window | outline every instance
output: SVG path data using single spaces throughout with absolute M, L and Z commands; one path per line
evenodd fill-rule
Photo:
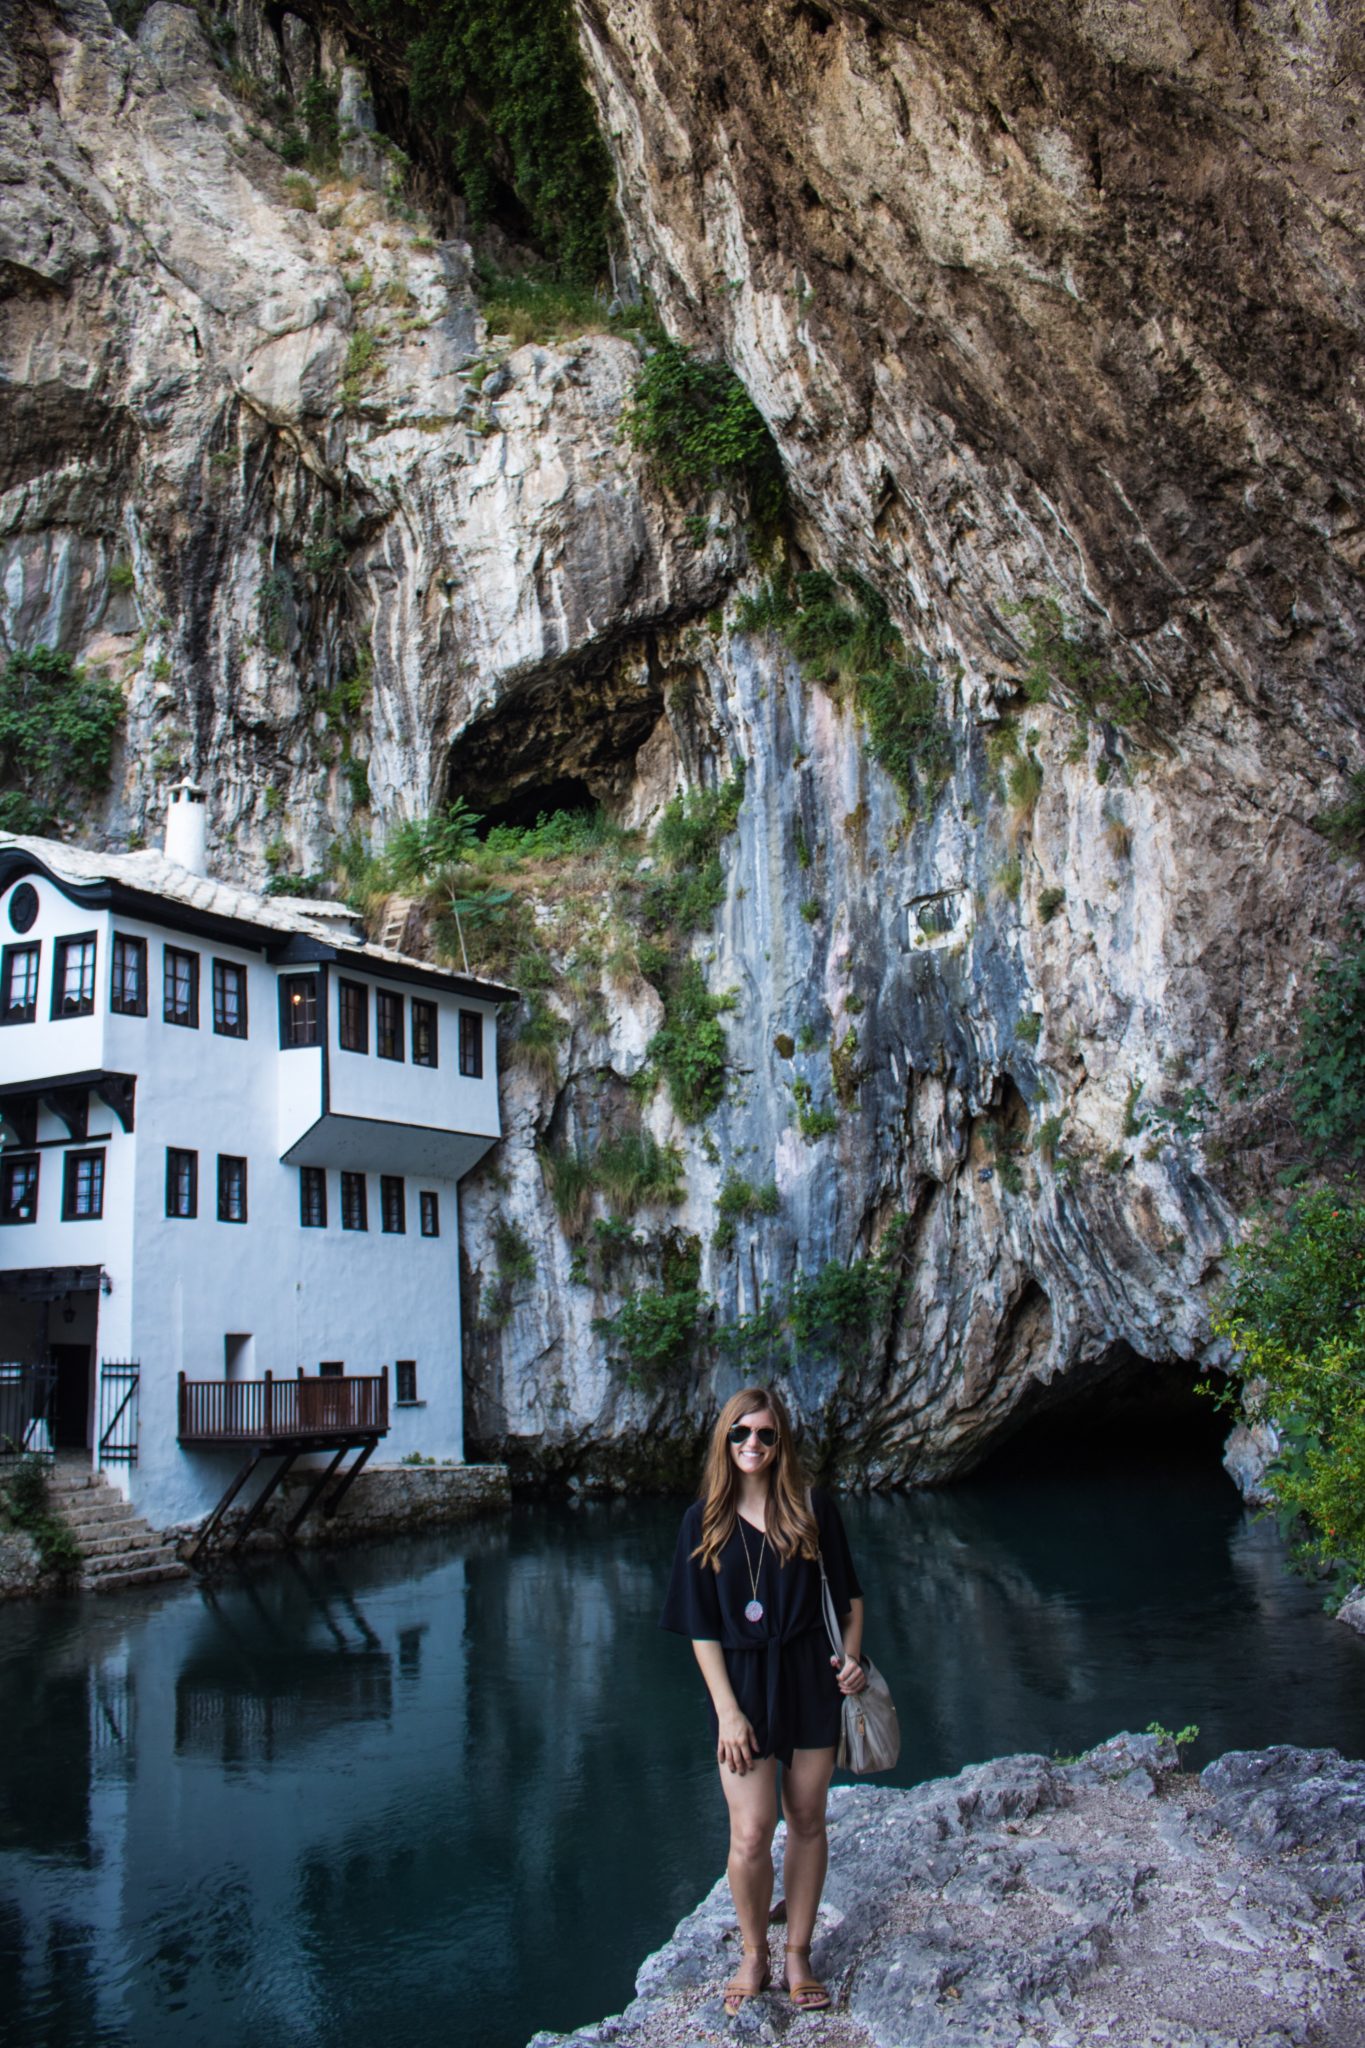
M 403 997 L 384 990 L 377 990 L 376 995 L 376 1041 L 378 1057 L 400 1061 L 404 1058 L 403 1043 Z
M 435 1191 L 423 1190 L 419 1194 L 420 1234 L 426 1237 L 436 1237 L 440 1236 L 439 1199 Z
M 323 1378 L 344 1378 L 344 1361 L 321 1361 L 318 1366 L 319 1376 Z
M 381 1176 L 381 1226 L 383 1233 L 402 1234 L 406 1231 L 404 1182 L 401 1177 Z
M 316 974 L 283 976 L 280 982 L 280 1044 L 285 1048 L 315 1046 L 318 1042 L 318 979 Z
M 245 1158 L 226 1155 L 218 1155 L 218 1196 L 217 1211 L 219 1220 L 232 1223 L 245 1223 L 247 1219 L 247 1163 Z
M 147 1015 L 146 939 L 119 933 L 113 935 L 110 1001 L 111 1010 L 119 1014 L 143 1016 Z
M 51 1008 L 52 1019 L 86 1016 L 94 1012 L 96 941 L 93 934 L 59 939 L 56 943 Z
M 481 1078 L 483 1073 L 483 1014 L 462 1009 L 459 1013 L 459 1071 L 462 1077 Z
M 246 1039 L 247 1035 L 247 992 L 246 969 L 244 965 L 215 959 L 212 964 L 213 1022 L 214 1034 Z
M 343 980 L 339 984 L 340 1014 L 339 1021 L 339 1042 L 342 1049 L 362 1054 L 368 1053 L 369 1045 L 368 1018 L 368 989 L 365 985 Z
M 40 1162 L 37 1155 L 6 1157 L 0 1164 L 0 1224 L 27 1224 L 37 1221 L 39 1170 Z
M 415 1404 L 418 1398 L 417 1391 L 416 1362 L 412 1360 L 396 1360 L 395 1365 L 396 1389 L 396 1400 L 399 1405 Z
M 164 950 L 164 993 L 163 1014 L 165 1022 L 197 1029 L 199 1020 L 199 958 L 197 954 L 167 945 Z
M 300 1171 L 300 1222 L 303 1227 L 325 1228 L 327 1223 L 327 1186 L 325 1169 L 304 1166 Z
M 366 1188 L 366 1179 L 363 1173 L 342 1171 L 341 1179 L 342 1229 L 363 1231 L 368 1230 Z
M 165 1207 L 167 1218 L 195 1218 L 197 1214 L 197 1153 L 193 1150 L 167 1147 L 166 1164 L 166 1188 Z
M 12 893 L 9 908 L 9 921 L 13 930 L 21 934 L 28 932 L 36 921 L 40 906 L 36 889 L 30 883 L 21 883 Z
M 429 1067 L 438 1066 L 438 1011 L 434 1002 L 414 997 L 411 1001 L 411 1042 L 413 1063 Z
M 34 1022 L 36 1015 L 40 943 L 4 947 L 3 969 L 0 973 L 0 1023 L 13 1024 Z
M 63 1220 L 94 1220 L 102 1216 L 105 1154 L 101 1151 L 93 1152 L 68 1152 L 65 1157 L 62 1214 Z

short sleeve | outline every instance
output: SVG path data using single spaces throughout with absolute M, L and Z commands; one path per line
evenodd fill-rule
M 660 1620 L 660 1627 L 695 1640 L 721 1641 L 723 1635 L 716 1572 L 690 1555 L 700 1538 L 700 1508 L 695 1504 L 684 1517 L 679 1533 L 672 1571 Z
M 849 1613 L 852 1599 L 862 1597 L 862 1588 L 855 1569 L 839 1508 L 831 1497 L 817 1489 L 812 1493 L 812 1501 L 820 1531 L 821 1552 L 836 1611 L 840 1618 Z

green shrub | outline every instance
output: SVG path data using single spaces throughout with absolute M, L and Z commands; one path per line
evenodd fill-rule
M 1365 770 L 1355 771 L 1349 780 L 1349 793 L 1341 804 L 1322 813 L 1315 821 L 1317 827 L 1341 853 L 1359 858 L 1365 851 Z
M 83 1556 L 73 1531 L 54 1511 L 50 1497 L 48 1464 L 39 1457 L 24 1455 L 7 1467 L 0 1466 L 0 1520 L 30 1536 L 37 1547 L 41 1569 L 66 1576 L 79 1570 Z
M 582 1148 L 553 1150 L 546 1147 L 538 1154 L 556 1213 L 568 1232 L 576 1235 L 586 1226 L 595 1190 L 595 1179 L 591 1155 Z
M 307 160 L 314 169 L 325 172 L 335 169 L 339 158 L 340 128 L 338 113 L 339 92 L 337 88 L 321 78 L 313 78 L 304 89 L 299 102 L 307 141 Z
M 800 906 L 800 914 L 803 920 L 810 924 L 818 922 L 822 914 L 822 905 L 818 899 L 812 898 L 804 900 Z
M 1021 826 L 1031 821 L 1042 791 L 1044 776 L 1042 763 L 1033 752 L 1025 752 L 1012 762 L 1006 774 L 1006 789 L 1010 806 Z
M 854 1107 L 866 1069 L 858 1063 L 859 1037 L 856 1027 L 850 1026 L 840 1041 L 831 1041 L 830 1056 L 831 1078 L 837 1100 L 844 1109 Z
M 135 573 L 131 562 L 125 557 L 119 557 L 110 566 L 107 578 L 107 585 L 110 593 L 125 594 L 134 590 L 136 581 Z
M 1337 958 L 1321 963 L 1316 970 L 1312 994 L 1300 1020 L 1298 1065 L 1290 1083 L 1296 1123 L 1310 1147 L 1319 1156 L 1355 1160 L 1365 1153 L 1365 921 L 1357 917 L 1349 929 L 1346 945 Z
M 699 1288 L 700 1248 L 694 1238 L 671 1245 L 665 1252 L 661 1287 L 632 1292 L 613 1315 L 594 1319 L 593 1327 L 628 1365 L 630 1382 L 655 1392 L 693 1361 L 701 1338 L 701 1322 L 710 1304 Z
M 1212 1329 L 1234 1347 L 1240 1383 L 1235 1397 L 1247 1422 L 1272 1422 L 1282 1445 L 1269 1474 L 1283 1524 L 1301 1528 L 1297 1559 L 1308 1568 L 1337 1568 L 1339 1584 L 1365 1578 L 1365 1200 L 1352 1182 L 1338 1192 L 1323 1187 L 1305 1196 L 1284 1225 L 1269 1225 L 1231 1254 L 1229 1283 L 1215 1310 Z
M 286 200 L 292 208 L 310 213 L 317 213 L 317 195 L 312 180 L 301 172 L 291 170 L 281 179 L 281 186 Z
M 602 1141 L 591 1164 L 595 1182 L 620 1214 L 629 1216 L 640 1206 L 677 1203 L 682 1197 L 683 1159 L 677 1145 L 662 1145 L 650 1131 L 629 1132 Z
M 720 1019 L 737 1005 L 733 992 L 714 996 L 707 990 L 700 966 L 690 959 L 669 983 L 665 997 L 665 1021 L 650 1043 L 649 1056 L 666 1082 L 674 1108 L 685 1121 L 696 1122 L 719 1106 L 724 1093 L 729 1047 Z
M 480 305 L 490 335 L 507 335 L 515 348 L 534 341 L 550 341 L 562 336 L 575 336 L 610 326 L 605 299 L 593 285 L 559 277 L 551 268 L 541 268 L 515 272 L 500 271 L 485 261 L 478 264 L 477 277 Z
M 0 829 L 41 834 L 108 789 L 115 745 L 125 715 L 121 691 L 109 678 L 78 668 L 70 656 L 44 646 L 11 653 L 0 676 Z
M 1065 888 L 1054 885 L 1044 888 L 1040 893 L 1038 899 L 1038 908 L 1041 922 L 1049 923 L 1067 899 Z
M 1035 1012 L 1026 1014 L 1018 1019 L 1015 1026 L 1015 1037 L 1032 1046 L 1036 1046 L 1040 1038 L 1043 1021 L 1041 1014 Z
M 513 216 L 565 278 L 593 281 L 605 271 L 611 215 L 612 170 L 583 77 L 574 16 L 564 0 L 352 0 L 354 12 L 406 79 L 415 126 L 438 152 L 464 196 L 474 224 Z
M 1123 684 L 1095 653 L 1076 622 L 1067 615 L 1056 596 L 1032 596 L 1006 609 L 1026 622 L 1024 692 L 1030 702 L 1049 702 L 1067 707 L 1082 718 L 1103 717 L 1118 725 L 1133 723 L 1143 715 L 1148 700 L 1139 686 Z
M 665 338 L 653 349 L 642 366 L 622 421 L 626 437 L 645 454 L 667 489 L 683 499 L 718 489 L 741 490 L 757 528 L 766 534 L 774 531 L 786 507 L 786 488 L 780 458 L 768 427 L 734 372 L 725 363 L 702 361 L 680 344 Z
M 789 1327 L 798 1345 L 823 1350 L 847 1362 L 862 1356 L 873 1326 L 886 1313 L 894 1297 L 901 1267 L 905 1232 L 904 1219 L 896 1219 L 875 1256 L 857 1258 L 845 1265 L 831 1260 L 814 1276 L 798 1275 L 793 1285 L 788 1310 Z
M 778 1214 L 780 1203 L 775 1181 L 756 1187 L 741 1176 L 729 1174 L 722 1186 L 717 1202 L 718 1223 L 712 1239 L 713 1247 L 722 1252 L 731 1250 L 736 1242 L 738 1221 L 758 1215 L 771 1216 Z
M 348 343 L 341 388 L 341 402 L 348 411 L 357 407 L 376 366 L 380 348 L 380 338 L 373 329 L 358 324 L 352 329 Z
M 817 1107 L 814 1102 L 811 1084 L 803 1077 L 798 1077 L 791 1085 L 796 1108 L 798 1128 L 808 1143 L 815 1143 L 837 1130 L 839 1121 L 837 1111 L 824 1107 Z

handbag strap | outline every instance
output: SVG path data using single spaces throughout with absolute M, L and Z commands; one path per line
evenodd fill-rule
M 821 1580 L 821 1593 L 823 1617 L 833 1653 L 837 1656 L 842 1668 L 846 1654 L 821 1549 L 817 1547 L 817 1559 Z M 807 1502 L 814 1519 L 813 1494 L 808 1491 Z

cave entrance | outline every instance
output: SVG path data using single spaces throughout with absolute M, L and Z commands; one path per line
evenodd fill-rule
M 1153 1361 L 1119 1343 L 1095 1369 L 1046 1386 L 1036 1385 L 1012 1416 L 1009 1434 L 973 1472 L 973 1479 L 994 1480 L 1028 1475 L 1115 1472 L 1136 1468 L 1148 1471 L 1219 1467 L 1230 1424 L 1228 1414 L 1195 1390 L 1196 1370 L 1184 1361 Z
M 466 800 L 480 815 L 479 837 L 484 837 L 496 827 L 530 828 L 536 825 L 541 817 L 563 812 L 591 812 L 597 810 L 599 801 L 585 780 L 577 777 L 563 776 L 544 782 L 528 782 L 521 785 L 502 801 L 478 804 L 477 793 L 471 792 Z

